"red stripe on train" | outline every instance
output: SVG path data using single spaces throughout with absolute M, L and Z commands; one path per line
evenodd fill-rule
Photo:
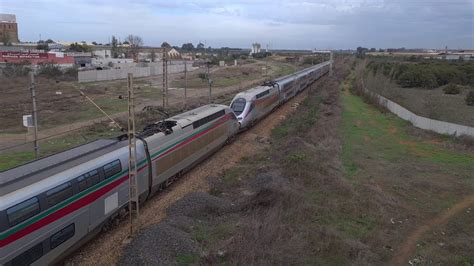
M 29 226 L 9 236 L 4 239 L 0 240 L 0 248 L 23 237 L 55 221 L 87 205 L 91 203 L 99 198 L 119 185 L 128 179 L 128 174 L 115 181 L 84 197 L 49 215 Z M 153 160 L 154 161 L 161 157 L 201 136 L 206 133 L 222 124 L 230 118 L 230 114 L 227 115 L 218 120 L 216 124 L 212 127 L 202 132 L 180 144 L 167 151 L 158 157 Z M 145 165 L 137 171 L 141 171 L 149 165 Z

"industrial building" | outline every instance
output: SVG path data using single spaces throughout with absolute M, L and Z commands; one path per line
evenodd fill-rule
M 29 52 L 0 51 L 0 63 L 19 63 L 28 62 L 33 66 L 41 64 L 50 63 L 56 64 L 61 67 L 74 67 L 75 60 L 73 56 L 64 55 L 64 53 L 53 53 L 37 52 L 33 52 L 27 51 Z
M 16 16 L 13 14 L 0 14 L 0 42 L 1 42 L 5 45 L 6 45 L 10 43 L 19 43 L 18 33 L 18 29 L 16 21 Z

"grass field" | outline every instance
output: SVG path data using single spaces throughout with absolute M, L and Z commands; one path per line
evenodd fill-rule
M 358 97 L 346 92 L 343 97 L 344 110 L 341 130 L 344 142 L 342 153 L 342 159 L 347 178 L 356 181 L 364 181 L 367 176 L 377 177 L 374 173 L 388 169 L 398 168 L 397 172 L 393 173 L 392 177 L 402 173 L 409 174 L 409 170 L 417 165 L 427 171 L 413 177 L 425 179 L 425 175 L 428 170 L 434 170 L 440 176 L 433 175 L 434 181 L 444 181 L 448 184 L 453 175 L 469 186 L 462 190 L 466 193 L 470 192 L 468 188 L 474 188 L 474 178 L 472 174 L 474 167 L 474 156 L 472 152 L 446 148 L 455 141 L 447 137 L 437 136 L 426 139 L 422 136 L 416 136 L 409 130 L 410 126 L 408 122 L 404 121 L 389 113 L 385 114 L 369 106 Z M 450 202 L 454 202 L 464 193 L 459 193 L 453 188 L 452 192 L 439 199 L 433 195 L 425 195 L 427 198 L 418 197 L 412 202 L 422 207 L 431 207 L 434 212 L 438 211 L 442 208 L 448 207 Z M 407 168 L 400 169 L 403 165 Z M 447 184 L 447 189 L 451 186 Z
M 120 135 L 120 132 L 115 128 L 110 128 L 103 124 L 95 124 L 94 126 L 80 130 L 54 138 L 42 140 L 39 142 L 40 150 L 40 157 L 42 157 L 62 151 L 94 140 L 100 138 L 106 138 Z M 25 163 L 34 159 L 33 143 L 29 143 L 28 146 L 21 147 L 21 151 L 12 151 L 5 154 L 0 154 L 0 171 L 3 171 L 21 164 Z
M 244 263 L 255 264 L 367 265 L 399 264 L 406 264 L 410 261 L 415 264 L 469 265 L 474 259 L 469 244 L 473 236 L 470 230 L 474 225 L 473 213 L 461 208 L 461 214 L 448 217 L 448 224 L 436 224 L 437 216 L 457 207 L 459 202 L 472 197 L 474 189 L 474 157 L 473 148 L 449 137 L 430 134 L 418 130 L 391 114 L 382 112 L 349 92 L 354 74 L 343 81 L 344 74 L 337 70 L 339 79 L 324 82 L 299 105 L 296 112 L 287 117 L 273 132 L 268 142 L 272 145 L 264 151 L 241 160 L 238 165 L 224 172 L 208 193 L 233 201 L 238 206 L 237 211 L 227 214 L 215 214 L 201 218 L 196 224 L 208 224 L 204 229 L 192 229 L 205 255 L 200 258 L 200 263 L 240 264 Z M 419 236 L 411 237 L 420 228 L 425 228 Z M 225 227 L 224 234 L 219 234 L 221 225 Z
M 236 85 L 243 81 L 252 80 L 257 79 L 262 77 L 262 72 L 260 64 L 256 64 L 250 66 L 230 67 L 218 69 L 215 71 L 211 72 L 210 76 L 213 81 L 212 87 L 224 87 Z M 187 78 L 187 84 L 188 88 L 206 88 L 208 85 L 207 80 L 199 77 L 199 74 L 205 74 L 206 72 L 204 68 L 189 74 Z M 179 79 L 171 82 L 170 87 L 176 87 L 180 88 L 184 87 L 185 83 L 184 76 Z
M 396 232 L 405 235 L 443 211 L 451 207 L 456 203 L 473 194 L 474 188 L 474 155 L 472 148 L 467 148 L 448 137 L 430 135 L 413 128 L 408 123 L 389 113 L 383 113 L 363 102 L 361 98 L 352 95 L 346 90 L 342 98 L 344 108 L 340 129 L 343 142 L 341 155 L 345 177 L 356 187 L 373 184 L 378 188 L 379 195 L 372 195 L 388 201 L 383 208 L 393 208 L 394 212 L 390 217 L 376 212 L 371 215 L 369 226 L 377 234 L 387 229 L 387 220 L 399 216 L 394 220 L 401 225 L 385 238 L 384 242 L 389 242 L 391 247 L 397 247 L 403 239 Z M 424 264 L 439 263 L 460 265 L 474 258 L 465 244 L 463 233 L 474 225 L 472 215 L 460 215 L 453 217 L 452 223 L 464 225 L 451 230 L 456 232 L 442 236 L 446 244 L 443 248 L 443 252 L 432 252 L 440 247 L 432 240 L 425 240 L 431 243 L 426 245 L 420 240 L 416 255 L 412 254 L 414 260 Z M 433 239 L 428 234 L 427 239 Z

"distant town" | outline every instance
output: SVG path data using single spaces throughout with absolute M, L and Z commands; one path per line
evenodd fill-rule
M 124 37 L 110 36 L 107 43 L 79 41 L 61 41 L 48 38 L 42 39 L 35 42 L 27 42 L 19 40 L 19 30 L 22 26 L 17 24 L 16 14 L 0 14 L 0 63 L 1 67 L 8 63 L 30 63 L 33 67 L 47 63 L 52 63 L 63 69 L 74 67 L 80 70 L 111 68 L 121 64 L 146 63 L 162 61 L 164 56 L 168 60 L 188 60 L 192 61 L 202 59 L 218 64 L 221 60 L 254 57 L 263 57 L 271 50 L 267 48 L 262 50 L 260 43 L 252 43 L 249 48 L 233 48 L 227 47 L 213 48 L 201 42 L 196 44 L 190 43 L 185 43 L 180 46 L 173 45 L 165 41 L 158 47 L 144 45 L 142 37 L 131 34 Z M 374 56 L 408 56 L 452 60 L 474 60 L 474 50 L 451 50 L 447 48 L 440 50 L 432 49 L 378 48 L 366 48 L 360 47 L 356 50 L 339 50 L 335 52 L 363 53 Z M 285 54 L 307 54 L 317 50 L 290 50 L 272 49 L 271 52 Z

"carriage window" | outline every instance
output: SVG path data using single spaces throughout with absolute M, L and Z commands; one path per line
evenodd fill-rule
M 90 172 L 80 176 L 77 178 L 79 190 L 79 192 L 84 190 L 98 183 L 99 182 L 99 178 L 98 171 L 96 170 L 94 170 Z
M 52 189 L 46 192 L 47 199 L 49 207 L 53 206 L 59 203 L 72 196 L 73 195 L 73 191 L 72 187 L 71 182 L 67 182 Z
M 8 209 L 7 208 L 7 213 L 8 219 L 10 226 L 13 226 L 35 215 L 40 212 L 40 208 L 38 199 L 37 197 L 33 197 Z
M 75 227 L 74 223 L 64 228 L 51 236 L 50 241 L 50 248 L 53 249 L 63 243 L 70 238 L 74 236 L 75 232 Z
M 39 243 L 25 252 L 21 254 L 15 258 L 11 261 L 11 265 L 29 265 L 36 261 L 37 260 L 42 256 L 43 256 L 43 248 L 42 243 Z
M 224 115 L 225 115 L 225 110 L 222 110 L 220 111 L 208 116 L 194 122 L 193 123 L 193 128 L 195 129 L 218 118 Z
M 103 167 L 105 175 L 105 178 L 109 178 L 113 176 L 121 171 L 121 164 L 119 159 L 108 164 Z
M 269 90 L 267 90 L 265 91 L 260 93 L 256 95 L 257 100 L 258 99 L 268 94 L 269 94 Z

